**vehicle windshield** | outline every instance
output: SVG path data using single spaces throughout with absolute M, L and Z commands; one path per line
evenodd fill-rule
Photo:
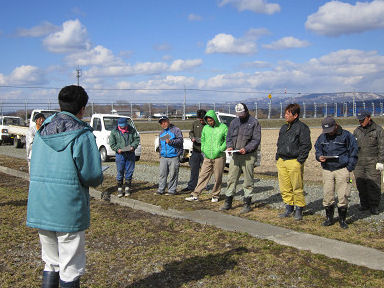
M 58 113 L 58 111 L 50 110 L 44 110 L 39 113 L 41 113 L 45 116 L 45 120 L 46 119 L 56 113 Z
M 122 118 L 120 117 L 104 117 L 104 122 L 105 130 L 110 131 L 111 131 L 116 128 L 118 124 L 117 123 L 119 118 Z M 128 118 L 127 117 L 128 124 L 133 127 L 135 128 L 135 127 L 132 120 Z
M 19 118 L 4 117 L 3 120 L 3 125 L 21 125 L 21 119 Z
M 232 120 L 236 118 L 237 117 L 230 116 L 220 115 L 220 118 L 221 122 L 225 124 L 229 127 L 230 124 Z

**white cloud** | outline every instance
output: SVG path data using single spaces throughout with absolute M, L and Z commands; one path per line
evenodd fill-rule
M 113 55 L 112 51 L 100 45 L 99 45 L 90 50 L 82 51 L 73 53 L 67 56 L 66 60 L 68 64 L 74 66 L 78 65 L 82 66 L 95 65 L 116 65 L 122 63 L 121 59 Z
M 270 15 L 276 13 L 280 11 L 280 5 L 275 3 L 268 3 L 268 0 L 223 0 L 219 3 L 219 7 L 221 7 L 227 5 L 227 4 L 231 4 L 236 7 L 239 11 L 243 11 L 248 10 L 257 13 L 264 14 L 268 14 Z
M 201 21 L 203 19 L 202 16 L 195 14 L 192 13 L 188 15 L 188 20 L 191 21 Z
M 300 40 L 296 38 L 292 37 L 284 37 L 282 38 L 269 44 L 266 44 L 262 46 L 267 49 L 278 50 L 293 48 L 300 48 L 309 46 L 310 44 L 309 42 L 304 40 Z
M 271 64 L 265 61 L 251 61 L 253 62 L 248 62 L 241 64 L 241 67 L 248 68 L 263 68 L 270 67 L 271 65 Z
M 149 62 L 139 63 L 132 65 L 124 63 L 119 65 L 111 65 L 102 67 L 98 67 L 94 66 L 85 72 L 88 77 L 101 77 L 105 76 L 116 77 L 132 76 L 139 75 L 144 75 L 159 74 L 169 72 L 176 72 L 188 70 L 198 66 L 202 64 L 202 60 L 198 59 L 186 60 L 179 59 L 174 61 L 170 64 L 163 62 Z
M 90 49 L 91 45 L 87 33 L 87 29 L 82 25 L 80 21 L 76 19 L 67 21 L 62 24 L 62 29 L 59 31 L 51 34 L 46 37 L 43 41 L 43 45 L 50 51 L 56 53 L 64 53 L 73 52 Z
M 174 61 L 173 62 L 169 67 L 169 71 L 174 72 L 178 71 L 182 71 L 190 69 L 201 65 L 202 64 L 202 60 L 201 59 L 185 60 L 179 59 Z
M 237 54 L 252 54 L 257 52 L 257 46 L 254 40 L 249 39 L 246 37 L 237 39 L 229 34 L 222 33 L 218 34 L 212 39 L 207 43 L 206 50 L 205 52 L 208 54 L 218 53 Z
M 380 0 L 375 0 L 371 2 L 356 2 L 356 6 L 351 4 L 338 1 L 332 1 L 325 4 L 319 8 L 317 12 L 309 16 L 305 24 L 306 28 L 316 33 L 328 36 L 337 36 L 345 34 L 357 33 L 380 28 L 384 28 L 384 1 Z
M 35 26 L 29 29 L 24 28 L 18 29 L 17 34 L 17 36 L 22 37 L 40 37 L 59 31 L 60 27 L 56 26 L 49 22 L 43 22 L 43 23 L 37 26 Z
M 24 65 L 17 67 L 13 70 L 9 76 L 0 75 L 0 81 L 9 85 L 16 85 L 14 84 L 21 85 L 36 84 L 40 84 L 44 82 L 44 73 L 37 67 L 29 65 Z
M 160 51 L 167 51 L 172 49 L 170 48 L 172 48 L 170 44 L 166 43 L 164 43 L 160 44 L 154 45 L 154 49 Z

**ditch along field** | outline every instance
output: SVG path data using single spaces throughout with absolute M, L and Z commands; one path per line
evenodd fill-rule
M 81 279 L 82 287 L 243 287 L 384 287 L 384 272 L 372 270 L 296 249 L 275 244 L 270 241 L 257 239 L 242 233 L 226 232 L 210 226 L 197 224 L 186 220 L 176 220 L 139 211 L 91 198 L 91 227 L 86 233 L 87 266 L 86 273 Z M 1 287 L 40 287 L 43 265 L 40 259 L 40 246 L 36 230 L 25 227 L 28 182 L 5 174 L 0 173 L 0 279 Z M 18 160 L 14 161 L 1 157 L 1 165 L 15 166 L 23 164 Z M 145 183 L 136 183 L 136 189 L 147 188 Z

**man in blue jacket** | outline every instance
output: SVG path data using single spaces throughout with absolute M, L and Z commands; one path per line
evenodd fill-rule
M 58 287 L 60 282 L 60 287 L 79 287 L 79 279 L 85 269 L 85 231 L 90 224 L 89 187 L 100 185 L 103 180 L 100 156 L 91 127 L 79 119 L 83 117 L 88 100 L 88 96 L 85 90 L 79 86 L 65 86 L 59 93 L 58 98 L 61 112 L 48 118 L 36 134 L 34 140 L 30 174 L 30 182 L 27 211 L 27 226 L 38 229 L 42 250 L 42 259 L 45 263 L 42 287 Z
M 170 177 L 168 188 L 168 195 L 175 195 L 178 181 L 179 163 L 180 165 L 179 158 L 183 151 L 183 136 L 181 130 L 177 127 L 170 123 L 168 117 L 164 116 L 159 119 L 159 123 L 163 130 L 160 132 L 159 139 L 160 165 L 160 174 L 159 185 L 157 193 L 161 195 L 165 193 L 165 187 L 166 189 L 168 174 Z
M 339 223 L 341 228 L 346 229 L 348 228 L 346 221 L 347 212 L 351 190 L 351 173 L 355 168 L 357 162 L 358 146 L 355 137 L 348 131 L 341 128 L 332 117 L 327 117 L 322 120 L 323 133 L 318 138 L 315 144 L 315 158 L 320 162 L 323 169 L 323 203 L 326 213 L 326 219 L 323 225 L 328 226 L 333 225 L 333 220 L 335 204 L 335 192 L 337 195 L 338 200 L 337 207 L 338 205 Z

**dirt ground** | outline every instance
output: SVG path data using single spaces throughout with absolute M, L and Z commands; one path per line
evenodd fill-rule
M 261 166 L 255 168 L 255 172 L 258 174 L 262 174 L 274 176 L 277 176 L 277 170 L 275 165 L 276 161 L 275 162 L 276 145 L 279 133 L 279 129 L 262 129 L 261 154 L 262 152 Z M 304 180 L 318 182 L 322 177 L 322 170 L 319 162 L 315 158 L 315 151 L 313 147 L 305 164 Z M 142 156 L 141 160 L 148 161 L 158 161 L 158 154 L 154 150 L 154 141 L 157 134 L 153 133 L 149 134 L 141 134 Z M 312 147 L 321 133 L 321 128 L 311 128 L 311 135 Z M 345 128 L 352 132 L 354 128 Z M 187 133 L 184 133 L 184 137 L 187 137 Z

